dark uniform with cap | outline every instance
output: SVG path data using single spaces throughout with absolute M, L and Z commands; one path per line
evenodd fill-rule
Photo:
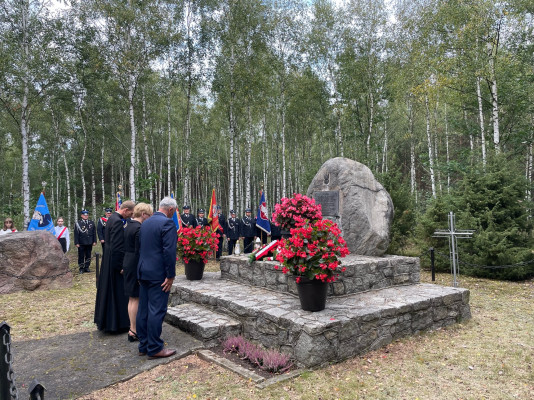
M 240 219 L 235 217 L 235 211 L 230 209 L 230 217 L 227 222 L 227 227 L 226 234 L 228 242 L 228 255 L 232 255 L 236 243 L 241 236 L 242 223 Z
M 281 228 L 271 221 L 270 220 L 271 236 L 271 241 L 278 240 L 282 239 L 281 238 Z
M 105 232 L 106 224 L 108 219 L 111 215 L 113 211 L 112 208 L 105 208 L 105 213 L 107 214 L 103 217 L 99 218 L 97 225 L 97 230 L 98 238 L 101 242 L 102 252 L 104 252 L 105 246 Z
M 195 217 L 188 212 L 186 214 L 185 210 L 190 210 L 190 206 L 188 205 L 183 206 L 184 213 L 180 215 L 182 227 L 193 227 L 193 228 L 197 226 L 197 222 Z
M 93 221 L 88 218 L 89 211 L 83 209 L 81 213 L 82 218 L 75 223 L 74 234 L 74 243 L 78 250 L 78 264 L 80 273 L 86 272 L 90 272 L 89 267 L 90 267 L 92 247 L 96 244 L 96 227 Z M 83 217 L 87 215 L 87 218 Z
M 255 221 L 251 215 L 251 209 L 247 208 L 245 211 L 245 215 L 242 220 L 242 228 L 241 235 L 244 239 L 244 253 L 250 253 L 254 250 L 253 245 L 254 247 L 254 241 L 256 234 L 256 225 Z
M 200 226 L 201 228 L 205 227 L 209 225 L 207 218 L 204 217 L 205 213 L 205 210 L 203 209 L 198 209 L 197 211 L 196 226 Z
M 227 234 L 227 222 L 226 217 L 222 212 L 221 206 L 217 205 L 218 217 L 220 228 L 217 229 L 216 233 L 219 241 L 218 243 L 218 247 L 216 253 L 216 260 L 218 261 L 222 255 L 223 247 L 223 236 Z

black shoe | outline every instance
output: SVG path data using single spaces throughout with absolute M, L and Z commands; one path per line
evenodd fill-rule
M 128 341 L 131 342 L 135 342 L 139 340 L 137 334 L 131 330 L 129 330 L 128 337 Z M 130 334 L 131 332 L 131 336 Z
M 83 271 L 87 273 L 93 272 L 88 268 Z
M 216 261 L 220 261 L 220 258 L 216 258 Z
M 83 268 L 82 270 L 81 268 L 79 271 L 79 274 L 83 274 L 84 272 Z

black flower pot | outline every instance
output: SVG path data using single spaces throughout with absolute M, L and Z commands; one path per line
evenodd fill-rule
M 186 279 L 189 280 L 202 280 L 205 265 L 203 261 L 190 260 L 188 263 L 184 263 L 185 265 L 185 271 Z
M 326 305 L 326 300 L 328 288 L 328 283 L 315 279 L 311 280 L 305 277 L 301 277 L 300 282 L 296 284 L 302 309 L 306 311 L 316 312 L 324 309 Z

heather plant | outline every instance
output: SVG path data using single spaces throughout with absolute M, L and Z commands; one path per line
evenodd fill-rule
M 281 373 L 285 372 L 291 368 L 293 364 L 289 355 L 281 353 L 275 350 L 266 350 L 255 344 L 247 340 L 242 336 L 233 336 L 227 338 L 221 343 L 224 353 L 236 353 L 241 359 L 246 360 L 263 370 L 273 373 Z
M 267 350 L 263 352 L 262 365 L 259 367 L 263 370 L 270 372 L 278 373 L 282 373 L 290 369 L 293 365 L 290 358 L 287 354 L 281 353 L 275 350 Z

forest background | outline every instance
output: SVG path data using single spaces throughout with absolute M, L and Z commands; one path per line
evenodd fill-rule
M 534 3 L 527 0 L 492 1 L 484 0 L 337 0 L 72 0 L 68 1 L 0 0 L 0 217 L 12 216 L 19 228 L 26 227 L 44 181 L 52 217 L 64 216 L 69 227 L 86 207 L 96 220 L 106 206 L 112 206 L 120 184 L 125 198 L 152 203 L 173 192 L 180 203 L 207 208 L 213 187 L 225 212 L 234 207 L 240 216 L 248 205 L 255 209 L 263 186 L 270 211 L 278 200 L 295 192 L 304 193 L 319 167 L 331 157 L 344 156 L 366 164 L 392 195 L 395 211 L 390 252 L 419 255 L 431 245 L 449 255 L 446 240 L 432 238 L 433 231 L 447 227 L 447 212 L 455 212 L 459 229 L 476 229 L 475 239 L 459 242 L 468 273 L 519 280 L 534 276 L 532 222 L 532 177 L 534 126 Z

